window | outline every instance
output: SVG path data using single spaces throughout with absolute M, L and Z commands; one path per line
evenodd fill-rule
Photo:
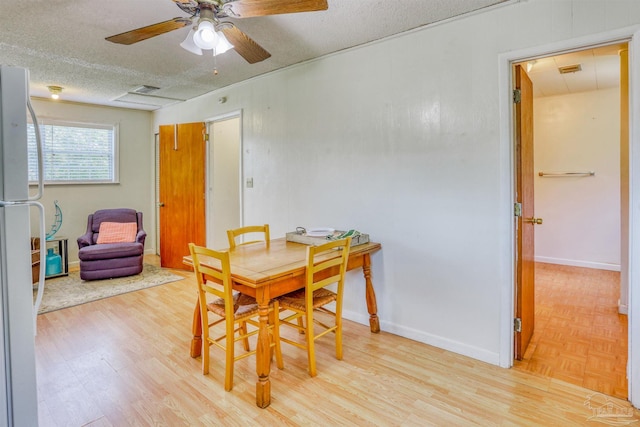
M 43 175 L 44 182 L 49 184 L 108 183 L 118 183 L 117 168 L 117 125 L 92 124 L 45 121 L 39 123 L 43 149 Z M 29 171 L 29 182 L 37 182 L 37 155 L 34 125 L 30 123 L 28 127 Z

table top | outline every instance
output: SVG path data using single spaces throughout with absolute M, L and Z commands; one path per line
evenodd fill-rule
M 275 280 L 304 275 L 306 267 L 306 252 L 308 245 L 287 241 L 285 237 L 271 240 L 268 247 L 262 242 L 237 246 L 233 249 L 229 250 L 232 275 L 234 282 L 255 288 L 262 286 Z M 354 246 L 350 248 L 350 259 L 382 249 L 380 243 L 370 242 L 365 244 Z M 220 268 L 218 261 L 212 258 L 202 257 L 202 262 L 214 268 Z M 193 266 L 191 255 L 183 257 L 184 264 Z

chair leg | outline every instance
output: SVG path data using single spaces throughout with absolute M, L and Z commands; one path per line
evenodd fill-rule
M 335 314 L 334 312 L 335 317 L 335 321 L 336 329 L 335 333 L 336 343 L 336 358 L 341 361 L 343 357 L 342 334 L 342 299 L 340 295 L 336 301 Z
M 315 339 L 313 329 L 313 316 L 311 307 L 306 315 L 306 319 L 307 327 L 305 331 L 306 335 L 308 358 L 308 365 L 309 373 L 311 377 L 315 377 L 317 375 L 316 368 L 315 347 L 314 343 Z
M 206 311 L 201 315 L 202 333 L 202 353 L 201 357 L 202 361 L 202 369 L 203 375 L 208 375 L 209 371 L 210 341 L 209 340 L 208 314 Z
M 248 337 L 245 337 L 243 340 L 243 344 L 245 351 L 249 352 L 250 351 L 250 347 Z M 247 333 L 247 329 L 246 322 L 241 322 L 240 327 L 240 332 L 244 335 L 248 334 Z
M 231 327 L 227 327 L 226 344 L 225 352 L 226 356 L 225 369 L 225 391 L 231 391 L 233 386 L 234 366 L 234 359 L 235 335 L 234 330 L 233 323 L 231 323 Z
M 336 317 L 336 325 L 337 327 L 335 332 L 336 344 L 336 357 L 338 360 L 342 360 L 343 356 L 342 337 L 342 319 L 338 317 Z
M 270 339 L 270 343 L 274 343 L 274 334 L 276 322 L 276 317 L 278 317 L 275 313 L 276 303 L 274 303 L 273 308 L 273 309 L 269 311 L 269 321 L 268 319 L 269 327 Z M 270 346 L 270 360 L 274 359 L 273 358 L 274 352 L 274 346 Z
M 209 360 L 210 346 L 209 342 L 208 337 L 204 337 L 202 347 L 203 345 L 202 356 L 202 369 L 203 375 L 207 375 L 209 372 Z
M 279 330 L 280 326 L 279 317 L 279 305 L 278 301 L 274 301 L 274 308 L 272 314 L 272 319 L 269 320 L 272 326 L 272 338 L 274 342 L 276 361 L 277 367 L 282 370 L 284 367 L 281 350 L 281 343 Z
M 301 329 L 298 329 L 299 334 L 303 334 L 305 333 L 304 326 L 303 318 L 302 317 L 298 317 L 297 321 L 300 328 Z

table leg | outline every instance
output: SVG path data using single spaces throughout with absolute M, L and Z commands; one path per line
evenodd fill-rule
M 380 331 L 379 319 L 377 315 L 377 304 L 376 297 L 371 278 L 371 263 L 370 254 L 366 253 L 363 257 L 363 270 L 366 286 L 366 296 L 367 308 L 370 315 L 370 330 L 374 333 L 379 333 Z
M 202 347 L 202 333 L 201 314 L 199 301 L 197 298 L 194 310 L 192 324 L 192 330 L 193 336 L 191 344 L 190 354 L 192 358 L 196 358 L 201 355 Z
M 271 358 L 269 324 L 269 302 L 268 299 L 266 301 L 262 300 L 259 304 L 259 328 L 256 359 L 256 370 L 258 377 L 258 381 L 256 384 L 256 403 L 258 407 L 265 408 L 270 405 L 270 378 L 269 380 Z

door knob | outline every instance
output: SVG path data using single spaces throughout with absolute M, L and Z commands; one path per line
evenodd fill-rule
M 156 205 L 159 207 L 163 207 L 165 206 L 163 202 L 160 202 Z
M 523 220 L 525 223 L 529 223 L 541 225 L 543 223 L 543 219 L 541 218 L 528 218 Z

